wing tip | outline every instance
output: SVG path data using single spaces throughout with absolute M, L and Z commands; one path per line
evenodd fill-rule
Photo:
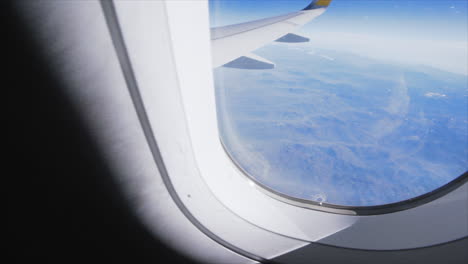
M 313 0 L 308 6 L 303 9 L 303 11 L 311 10 L 321 8 L 327 8 L 331 2 L 333 0 Z

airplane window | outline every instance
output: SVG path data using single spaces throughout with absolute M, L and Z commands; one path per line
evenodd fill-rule
M 468 161 L 468 1 L 412 1 L 296 0 L 292 1 L 250 0 L 230 0 L 226 1 L 210 1 L 210 17 L 215 86 L 219 127 L 222 143 L 235 164 L 259 185 L 289 197 L 304 199 L 314 203 L 347 206 L 368 206 L 383 205 L 407 200 L 424 194 L 446 185 L 467 171 Z

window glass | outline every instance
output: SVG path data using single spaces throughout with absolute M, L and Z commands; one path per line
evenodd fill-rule
M 468 167 L 468 38 L 467 1 L 372 1 L 334 0 L 324 13 L 293 33 L 310 38 L 309 42 L 295 43 L 271 42 L 251 52 L 273 63 L 275 68 L 257 69 L 242 69 L 219 66 L 213 69 L 214 74 L 219 127 L 222 141 L 227 152 L 238 166 L 257 183 L 288 196 L 331 204 L 349 206 L 371 206 L 398 202 L 419 196 L 445 185 L 465 172 Z M 309 4 L 311 0 L 283 1 L 248 1 L 231 0 L 227 1 L 210 1 L 210 21 L 213 28 L 286 14 L 300 10 Z

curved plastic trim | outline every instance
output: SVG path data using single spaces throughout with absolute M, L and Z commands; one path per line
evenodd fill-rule
M 113 1 L 100 0 L 101 5 L 118 58 L 128 87 L 129 92 L 139 119 L 141 126 L 154 159 L 164 183 L 171 197 L 179 209 L 189 221 L 203 233 L 210 238 L 226 248 L 240 255 L 250 259 L 264 263 L 268 263 L 268 260 L 253 254 L 225 241 L 220 237 L 213 233 L 195 218 L 185 206 L 176 192 L 169 176 L 149 121 L 138 86 L 124 41 Z

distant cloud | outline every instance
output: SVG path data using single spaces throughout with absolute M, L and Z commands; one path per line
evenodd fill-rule
M 447 96 L 448 95 L 433 92 L 429 92 L 425 94 L 426 97 L 433 98 L 443 98 Z
M 285 47 L 289 50 L 297 50 L 301 51 L 302 49 L 293 45 L 288 45 Z
M 333 58 L 327 55 L 321 54 L 317 54 L 317 52 L 312 50 L 313 51 L 309 51 L 306 53 L 313 56 L 317 56 L 323 58 L 327 60 L 333 61 L 336 59 L 334 58 Z
M 321 55 L 323 54 L 319 55 L 318 56 L 331 61 L 334 61 L 335 59 L 326 55 Z
M 462 58 L 468 58 L 468 47 L 465 41 L 451 41 L 437 38 L 424 40 L 422 39 L 416 39 L 402 38 L 398 36 L 363 34 L 343 32 L 334 32 L 314 31 L 307 34 L 313 34 L 317 36 L 311 44 L 315 48 L 324 48 L 351 52 L 359 55 L 382 60 L 387 60 L 399 63 L 429 66 L 458 74 L 468 75 L 468 60 Z
M 405 138 L 408 140 L 415 141 L 419 141 L 420 139 L 420 137 L 416 135 L 411 136 Z

